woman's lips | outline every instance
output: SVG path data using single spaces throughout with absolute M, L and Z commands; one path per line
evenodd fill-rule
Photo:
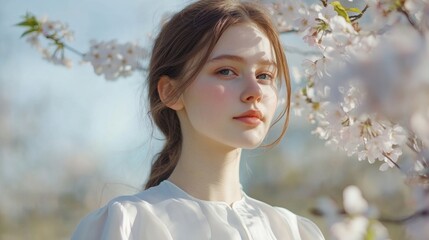
M 234 119 L 242 122 L 248 125 L 252 126 L 256 126 L 260 124 L 261 123 L 263 122 L 258 118 L 256 117 L 252 117 L 248 116 L 250 117 L 238 117 L 234 118 Z
M 258 110 L 249 110 L 236 117 L 235 117 L 232 119 L 238 120 L 246 124 L 252 126 L 256 126 L 263 122 L 262 121 L 263 117 L 261 112 Z

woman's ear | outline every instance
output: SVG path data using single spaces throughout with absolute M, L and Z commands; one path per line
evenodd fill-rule
M 159 97 L 160 95 L 160 100 L 168 107 L 174 110 L 180 110 L 184 107 L 183 106 L 182 98 L 180 97 L 176 99 L 172 99 L 170 95 L 173 93 L 176 87 L 176 82 L 172 79 L 166 75 L 162 75 L 159 80 L 157 86 Z

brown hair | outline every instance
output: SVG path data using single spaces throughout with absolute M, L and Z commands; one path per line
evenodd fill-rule
M 164 24 L 154 44 L 149 66 L 148 81 L 149 85 L 148 94 L 150 106 L 150 113 L 153 121 L 165 136 L 166 140 L 164 147 L 154 158 L 149 178 L 145 188 L 155 186 L 170 176 L 176 166 L 181 153 L 182 143 L 182 136 L 179 119 L 175 111 L 169 108 L 161 100 L 157 88 L 160 77 L 165 76 L 177 81 L 177 86 L 167 98 L 166 102 L 174 102 L 186 88 L 190 85 L 204 65 L 215 45 L 225 30 L 233 24 L 248 22 L 255 24 L 260 30 L 264 32 L 274 48 L 278 70 L 278 77 L 285 82 L 287 94 L 287 101 L 284 108 L 279 116 L 273 123 L 274 126 L 286 113 L 286 120 L 280 135 L 275 141 L 267 146 L 272 146 L 278 143 L 286 132 L 289 119 L 291 88 L 287 63 L 277 32 L 273 25 L 267 12 L 256 4 L 231 0 L 201 0 L 190 5 L 174 15 L 168 22 Z

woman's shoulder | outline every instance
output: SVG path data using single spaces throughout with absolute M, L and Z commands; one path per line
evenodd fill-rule
M 317 225 L 307 218 L 298 215 L 287 209 L 282 207 L 272 206 L 264 202 L 248 197 L 252 204 L 257 205 L 265 214 L 269 215 L 268 217 L 272 218 L 276 218 L 280 217 L 282 219 L 287 222 L 293 232 L 300 236 L 300 239 L 305 240 L 324 240 L 324 237 Z
M 296 222 L 297 227 L 301 237 L 301 239 L 305 240 L 306 239 L 324 239 L 324 237 L 321 231 L 317 225 L 312 221 L 309 219 L 296 214 L 285 208 L 279 207 L 274 207 L 283 217 L 289 219 L 289 221 L 293 221 Z
M 162 230 L 162 223 L 156 215 L 154 211 L 154 204 L 161 202 L 163 198 L 167 198 L 166 193 L 164 192 L 162 187 L 153 187 L 134 195 L 122 196 L 117 197 L 108 202 L 106 205 L 90 213 L 81 220 L 76 229 L 72 237 L 72 240 L 83 239 L 128 239 L 136 232 L 147 231 L 147 228 L 152 229 L 148 231 Z M 145 230 L 141 229 L 135 229 L 134 223 L 144 221 L 144 224 L 137 224 L 137 226 L 144 226 Z
M 138 211 L 151 211 L 155 205 L 163 202 L 163 200 L 171 198 L 171 197 L 162 182 L 160 185 L 150 188 L 133 195 L 126 195 L 115 197 L 102 207 L 87 215 L 84 219 L 91 218 L 114 217 L 118 215 L 123 215 L 129 217 L 134 217 Z

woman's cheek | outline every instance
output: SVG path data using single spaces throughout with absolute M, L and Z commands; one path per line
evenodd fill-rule
M 273 116 L 277 107 L 278 100 L 278 96 L 276 91 L 271 91 L 270 93 L 265 95 L 264 102 L 265 107 L 267 111 L 267 113 L 269 112 L 272 118 L 272 114 Z
M 209 104 L 211 107 L 216 108 L 220 106 L 225 106 L 225 104 L 228 104 L 230 100 L 229 95 L 230 97 L 230 93 L 228 90 L 224 85 L 218 84 L 207 84 L 203 86 L 202 85 L 200 89 L 199 87 L 200 94 L 202 97 L 206 99 L 206 101 L 210 101 Z
M 264 99 L 268 102 L 272 104 L 273 102 L 276 106 L 278 98 L 278 93 L 276 89 L 271 87 L 266 89 L 265 88 Z

